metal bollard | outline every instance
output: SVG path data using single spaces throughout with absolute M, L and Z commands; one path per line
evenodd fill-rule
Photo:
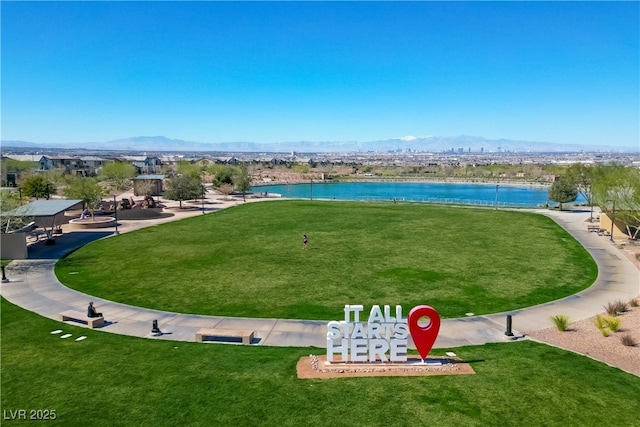
M 161 333 L 160 329 L 158 327 L 158 322 L 157 320 L 153 320 L 152 328 L 151 332 L 155 334 L 157 334 Z
M 6 276 L 5 271 L 5 265 L 1 266 L 2 275 L 1 282 L 4 283 L 8 283 L 9 281 Z
M 511 315 L 507 315 L 506 326 L 506 330 L 505 335 L 508 336 L 514 336 L 513 332 L 512 331 L 512 317 Z

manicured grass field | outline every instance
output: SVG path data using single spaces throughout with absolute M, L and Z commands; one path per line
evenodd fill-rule
M 300 357 L 325 351 L 313 348 L 284 348 L 162 341 L 127 337 L 64 324 L 28 312 L 1 299 L 2 344 L 1 349 L 1 406 L 6 417 L 15 410 L 55 410 L 56 421 L 3 421 L 3 425 L 120 426 L 343 426 L 409 426 L 413 425 L 454 426 L 638 426 L 637 415 L 640 411 L 640 378 L 582 356 L 528 341 L 452 349 L 464 360 L 471 361 L 476 374 L 464 376 L 348 378 L 328 380 L 298 380 L 294 368 Z M 49 333 L 57 328 L 74 335 L 65 340 Z M 87 336 L 86 341 L 74 342 L 81 335 Z M 443 355 L 446 349 L 438 349 L 433 355 Z
M 278 201 L 246 204 L 209 214 L 136 231 L 89 244 L 59 262 L 56 267 L 57 277 L 68 286 L 96 296 L 139 306 L 178 312 L 218 315 L 276 318 L 334 319 L 341 314 L 344 304 L 432 305 L 444 317 L 457 317 L 469 312 L 484 314 L 520 308 L 568 296 L 592 284 L 598 272 L 594 261 L 582 246 L 549 218 L 529 213 L 414 204 L 298 201 Z M 302 250 L 302 233 L 309 235 L 309 249 Z

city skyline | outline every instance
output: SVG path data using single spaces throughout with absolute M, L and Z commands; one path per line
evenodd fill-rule
M 20 140 L 43 143 L 77 143 L 114 140 L 151 134 L 204 143 L 239 142 L 272 143 L 298 141 L 370 141 L 408 137 L 473 135 L 487 138 L 618 147 L 638 147 L 640 129 L 640 30 L 638 2 L 380 2 L 43 2 L 2 2 L 2 140 Z

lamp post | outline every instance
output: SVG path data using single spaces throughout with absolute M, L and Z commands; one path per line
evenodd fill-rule
M 614 230 L 615 212 L 615 200 L 613 200 L 612 203 L 612 212 L 611 219 L 612 225 L 611 223 L 610 240 L 612 242 L 614 242 L 614 238 L 613 236 Z
M 116 197 L 117 196 L 113 195 L 114 205 L 115 227 L 115 230 L 114 235 L 118 235 L 119 234 L 118 227 L 117 204 Z
M 495 202 L 495 208 L 497 211 L 498 207 L 498 193 L 499 185 L 496 185 Z
M 201 197 L 202 207 L 202 213 L 205 214 L 204 201 L 205 186 L 204 179 L 204 175 L 205 171 L 204 166 L 204 159 L 202 162 L 201 186 L 202 186 L 201 192 L 202 191 Z

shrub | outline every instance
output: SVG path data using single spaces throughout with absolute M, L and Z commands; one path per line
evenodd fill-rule
M 627 303 L 622 301 L 623 300 L 619 300 L 615 303 L 619 306 L 619 313 L 627 312 L 629 309 L 628 305 Z
M 616 316 L 619 314 L 628 310 L 627 304 L 621 300 L 617 300 L 617 301 L 607 303 L 604 307 L 606 312 L 610 315 L 612 316 Z
M 632 347 L 636 345 L 636 343 L 632 336 L 630 334 L 626 334 L 621 336 L 621 341 L 623 345 Z
M 568 316 L 564 315 L 557 315 L 552 317 L 552 319 L 556 327 L 559 331 L 566 331 L 568 326 L 569 320 Z
M 596 326 L 600 331 L 605 338 L 609 335 L 609 332 L 605 318 L 600 315 L 596 315 L 595 322 Z
M 629 302 L 629 306 L 632 307 L 638 307 L 640 304 L 638 299 L 634 298 L 632 298 Z
M 614 317 L 608 317 L 604 319 L 604 321 L 606 325 L 611 332 L 618 332 L 620 328 L 621 320 L 620 318 Z
M 615 316 L 617 313 L 615 304 L 610 302 L 605 305 L 604 306 L 605 311 L 610 315 Z

